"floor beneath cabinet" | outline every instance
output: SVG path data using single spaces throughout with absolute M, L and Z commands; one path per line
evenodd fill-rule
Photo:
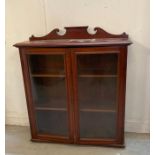
M 43 143 L 39 143 L 31 142 L 30 140 L 30 136 L 29 127 L 13 126 L 6 126 L 6 155 L 150 155 L 150 151 L 149 134 L 125 133 L 126 141 L 126 148 L 122 149 L 118 148 L 105 147 L 97 146 L 87 146 L 69 145 L 63 144 Z

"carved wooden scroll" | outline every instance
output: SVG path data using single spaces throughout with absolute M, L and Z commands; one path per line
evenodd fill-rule
M 58 29 L 57 28 L 52 31 L 46 35 L 41 37 L 35 37 L 33 34 L 29 39 L 30 41 L 39 40 L 46 40 L 63 39 L 86 39 L 103 38 L 128 38 L 128 35 L 126 33 L 118 34 L 120 35 L 112 34 L 111 34 L 102 29 L 98 27 L 95 27 L 94 30 L 96 33 L 94 34 L 90 34 L 88 31 L 88 26 L 83 26 L 79 27 L 65 27 L 66 31 L 67 32 L 63 35 L 61 35 L 59 34 L 60 30 Z

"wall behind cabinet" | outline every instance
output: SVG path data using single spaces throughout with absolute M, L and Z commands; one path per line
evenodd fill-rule
M 126 125 L 126 131 L 137 132 L 149 132 L 149 55 L 149 0 L 99 0 L 48 0 L 6 0 L 6 124 L 25 125 L 29 125 L 26 106 L 22 75 L 18 50 L 12 46 L 14 43 L 27 40 L 32 33 L 38 36 L 43 35 L 47 33 L 56 27 L 62 28 L 65 26 L 77 26 L 90 25 L 90 32 L 94 26 L 99 26 L 112 33 L 120 33 L 124 31 L 128 33 L 133 43 L 133 45 L 129 47 L 128 60 L 127 82 L 126 99 L 126 117 L 125 121 Z

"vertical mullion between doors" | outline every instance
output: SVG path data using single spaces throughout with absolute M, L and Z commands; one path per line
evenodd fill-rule
M 79 116 L 80 118 L 79 114 L 78 101 L 78 86 L 77 81 L 78 83 L 77 68 L 77 56 L 74 50 L 75 49 L 71 49 L 71 61 L 72 65 L 71 63 L 72 69 L 71 68 L 72 72 L 72 84 L 73 88 L 72 86 L 73 94 L 73 100 L 72 100 L 74 107 L 74 143 L 78 143 L 79 139 L 80 141 L 79 125 Z

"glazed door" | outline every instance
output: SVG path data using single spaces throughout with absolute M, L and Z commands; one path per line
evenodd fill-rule
M 76 138 L 77 143 L 83 144 L 87 143 L 88 144 L 106 144 L 118 143 L 119 139 L 122 130 L 121 128 L 119 132 L 119 124 L 123 123 L 118 118 L 123 115 L 118 113 L 119 109 L 119 104 L 118 106 L 119 98 L 119 93 L 120 89 L 119 85 L 120 73 L 119 75 L 120 65 L 120 50 L 117 48 L 108 48 L 82 48 L 74 49 L 74 53 L 72 54 L 73 72 L 74 85 L 75 111 L 75 117 L 77 122 L 76 127 Z
M 29 49 L 25 50 L 24 56 L 25 62 L 28 67 L 27 74 L 30 80 L 27 81 L 29 86 L 30 95 L 31 95 L 28 108 L 31 114 L 30 115 L 32 121 L 33 119 L 32 127 L 36 134 L 32 137 L 43 139 L 47 139 L 55 141 L 60 141 L 71 142 L 73 138 L 72 133 L 72 128 L 71 124 L 72 118 L 70 108 L 70 88 L 68 80 L 70 76 L 70 72 L 66 62 L 68 58 L 68 54 L 65 54 L 65 49 L 53 49 L 40 48 L 36 49 Z

